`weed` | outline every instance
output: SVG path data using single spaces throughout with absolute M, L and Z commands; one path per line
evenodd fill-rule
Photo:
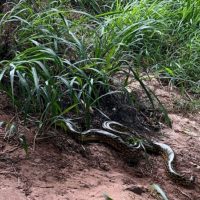
M 199 63 L 200 59 L 199 48 L 199 40 L 200 4 L 199 0 L 191 1 L 158 1 L 144 0 L 140 1 L 130 0 L 122 1 L 118 0 L 112 1 L 89 1 L 85 0 L 75 1 L 62 0 L 58 1 L 30 1 L 16 0 L 11 3 L 12 7 L 9 11 L 0 15 L 0 40 L 9 26 L 13 27 L 10 34 L 14 39 L 12 43 L 12 49 L 9 49 L 8 56 L 2 57 L 0 61 L 0 88 L 6 91 L 15 105 L 23 111 L 25 117 L 37 113 L 39 127 L 45 127 L 57 116 L 66 115 L 72 112 L 79 115 L 84 115 L 85 122 L 89 127 L 91 107 L 98 106 L 98 102 L 101 96 L 111 93 L 111 79 L 117 73 L 124 70 L 123 65 L 131 66 L 131 70 L 135 77 L 140 83 L 153 105 L 153 96 L 139 78 L 140 72 L 146 70 L 158 71 L 164 78 L 168 78 L 176 84 L 193 92 L 199 90 Z M 127 78 L 124 85 L 128 84 Z M 71 5 L 67 6 L 71 1 Z M 166 110 L 161 106 L 162 110 Z

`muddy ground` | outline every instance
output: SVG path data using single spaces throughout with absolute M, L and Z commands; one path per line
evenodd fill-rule
M 34 129 L 30 127 L 19 126 L 19 132 L 25 134 L 28 140 L 29 146 L 29 153 L 26 157 L 24 150 L 20 147 L 16 141 L 8 140 L 4 140 L 5 132 L 5 128 L 0 128 L 0 200 L 61 200 L 105 200 L 104 194 L 106 194 L 114 200 L 143 200 L 147 199 L 152 200 L 158 197 L 148 189 L 151 184 L 156 183 L 160 185 L 167 194 L 170 200 L 200 200 L 200 117 L 200 113 L 181 112 L 174 103 L 181 99 L 176 89 L 166 86 L 162 86 L 155 81 L 151 81 L 151 87 L 164 103 L 169 111 L 169 115 L 173 122 L 173 129 L 164 127 L 159 134 L 159 141 L 169 144 L 173 148 L 177 155 L 177 169 L 182 172 L 188 175 L 194 175 L 196 178 L 196 182 L 192 188 L 186 188 L 175 183 L 166 175 L 164 164 L 162 157 L 153 155 L 148 157 L 148 161 L 143 159 L 135 166 L 129 166 L 117 152 L 111 148 L 102 144 L 92 144 L 82 145 L 77 143 L 67 136 L 64 142 L 61 136 L 61 146 L 65 143 L 65 148 L 59 148 L 59 139 L 52 138 L 37 140 L 36 142 L 35 149 L 33 149 Z M 7 98 L 1 93 L 0 100 L 0 121 L 7 121 L 12 120 L 14 113 L 10 107 Z M 129 87 L 134 89 L 135 85 Z

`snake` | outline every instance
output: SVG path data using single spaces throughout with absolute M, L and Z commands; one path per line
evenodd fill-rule
M 191 185 L 195 182 L 195 178 L 196 177 L 192 176 L 189 178 L 182 174 L 178 173 L 174 166 L 175 166 L 175 154 L 173 150 L 169 145 L 162 143 L 154 141 L 146 140 L 147 139 L 143 140 L 142 144 L 144 148 L 147 152 L 151 152 L 160 153 L 164 159 L 165 160 L 165 164 L 168 174 L 174 181 L 179 183 L 179 184 L 187 186 Z M 105 121 L 102 126 L 106 129 L 116 133 L 119 133 L 121 136 L 124 132 L 124 137 L 128 135 L 127 131 L 123 132 L 124 131 L 119 131 L 112 127 L 113 125 L 116 126 L 123 128 L 126 128 L 126 130 L 130 130 L 119 122 L 111 121 Z
M 186 186 L 191 186 L 195 181 L 195 176 L 187 177 L 183 174 L 179 173 L 175 168 L 175 154 L 173 150 L 169 145 L 151 140 L 146 140 L 148 139 L 143 140 L 137 139 L 130 143 L 125 140 L 132 137 L 129 128 L 118 122 L 114 121 L 107 121 L 103 122 L 102 127 L 104 129 L 89 129 L 85 131 L 79 131 L 72 122 L 71 120 L 65 119 L 64 121 L 72 136 L 76 141 L 83 142 L 100 142 L 105 143 L 110 146 L 117 150 L 121 153 L 127 157 L 133 158 L 139 154 L 142 150 L 150 153 L 152 152 L 161 154 L 165 162 L 167 174 L 171 177 L 173 181 L 181 185 Z M 121 129 L 119 130 L 113 127 L 113 126 Z M 124 130 L 126 131 L 121 131 Z
M 130 145 L 125 142 L 120 136 L 112 133 L 105 130 L 99 129 L 90 129 L 82 132 L 77 130 L 74 126 L 75 125 L 71 122 L 72 121 L 67 119 L 63 121 L 65 122 L 65 124 L 70 131 L 70 134 L 76 141 L 84 143 L 93 142 L 100 142 L 105 143 L 110 146 L 122 153 L 124 156 L 134 158 L 134 156 L 140 152 L 140 147 L 141 147 L 140 143 L 136 142 L 135 143 Z

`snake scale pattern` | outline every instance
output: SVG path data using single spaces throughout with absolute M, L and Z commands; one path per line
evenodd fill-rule
M 162 155 L 164 159 L 166 167 L 167 174 L 171 177 L 173 181 L 181 185 L 187 186 L 191 186 L 195 181 L 195 176 L 187 177 L 183 174 L 177 172 L 174 166 L 175 158 L 175 154 L 171 147 L 166 144 L 148 140 L 145 139 L 144 142 L 140 140 L 136 140 L 130 143 L 124 139 L 132 137 L 131 133 L 127 131 L 122 131 L 124 127 L 127 130 L 127 127 L 117 122 L 113 121 L 105 121 L 102 125 L 103 129 L 90 129 L 82 132 L 78 130 L 75 126 L 69 119 L 64 120 L 66 125 L 69 130 L 69 132 L 74 139 L 80 142 L 86 143 L 91 142 L 100 142 L 105 143 L 120 152 L 127 157 L 133 158 L 137 156 L 141 151 L 152 152 L 158 153 Z M 120 130 L 112 127 L 116 127 L 116 126 L 120 128 Z

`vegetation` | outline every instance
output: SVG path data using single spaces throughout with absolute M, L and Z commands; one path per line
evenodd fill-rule
M 120 0 L 100 1 L 74 0 L 46 1 L 16 0 L 6 4 L 10 9 L 6 12 L 0 14 L 0 75 L 1 89 L 7 92 L 16 106 L 21 109 L 26 116 L 36 114 L 39 118 L 38 123 L 39 127 L 43 127 L 61 116 L 71 112 L 85 115 L 86 122 L 89 123 L 90 108 L 98 105 L 98 101 L 103 96 L 110 94 L 113 76 L 121 70 L 128 77 L 122 85 L 126 86 L 129 77 L 134 78 L 140 82 L 150 98 L 149 90 L 143 85 L 139 74 L 150 71 L 169 81 L 191 92 L 200 93 L 200 82 L 199 78 L 200 70 L 200 0 L 186 1 L 182 0 L 170 1 L 159 0 L 155 1 L 149 0 Z M 131 74 L 127 73 L 128 69 Z

